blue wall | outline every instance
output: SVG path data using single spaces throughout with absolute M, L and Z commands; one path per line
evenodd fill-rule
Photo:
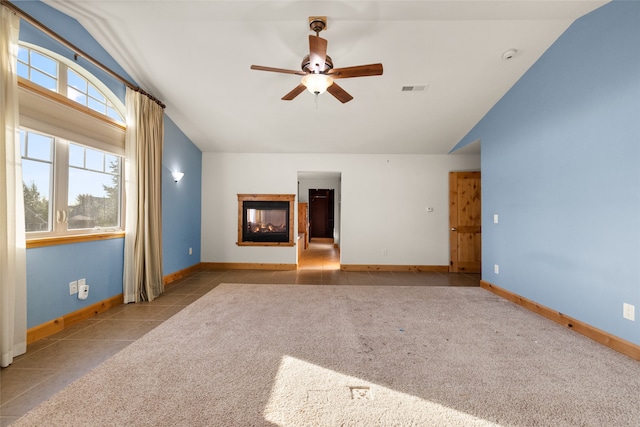
M 177 271 L 184 269 L 200 262 L 201 256 L 201 193 L 202 171 L 202 153 L 180 130 L 169 118 L 165 116 L 165 135 L 164 139 L 162 191 L 163 203 L 162 213 L 163 217 L 163 267 L 165 275 Z M 172 175 L 174 171 L 183 172 L 184 176 L 178 183 L 174 182 Z M 189 248 L 193 249 L 189 256 Z
M 27 318 L 28 328 L 36 326 L 55 318 L 122 293 L 124 238 L 29 249 L 27 253 Z M 69 295 L 69 282 L 84 278 L 89 286 L 89 297 L 85 300 L 79 300 L 76 295 Z
M 27 249 L 27 327 L 30 328 L 116 295 L 122 293 L 122 283 L 124 248 L 124 238 L 100 241 Z M 187 268 L 200 262 L 201 174 L 201 152 L 165 114 L 165 132 L 162 181 L 163 189 L 163 275 L 167 275 Z M 128 75 L 77 21 L 38 1 L 20 1 L 15 4 L 90 55 L 122 76 L 133 82 Z M 72 60 L 74 53 L 22 20 L 19 39 L 44 47 Z M 125 88 L 122 83 L 80 58 L 78 63 L 97 77 L 124 102 Z M 85 277 L 90 287 L 89 298 L 81 302 L 75 295 L 69 295 L 69 282 Z M 179 183 L 174 183 L 171 175 L 172 169 L 180 169 L 186 174 Z M 188 255 L 188 247 L 193 248 L 193 255 Z
M 483 222 L 483 279 L 636 344 L 640 344 L 640 317 L 634 322 L 622 318 L 623 301 L 636 306 L 636 316 L 640 316 L 640 2 L 614 1 L 576 21 L 457 146 L 463 146 L 480 138 L 482 151 Z M 499 224 L 493 224 L 493 214 L 499 214 Z M 500 264 L 499 275 L 494 274 L 494 264 Z

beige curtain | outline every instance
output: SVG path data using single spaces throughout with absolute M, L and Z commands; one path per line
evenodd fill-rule
M 125 176 L 126 181 L 126 226 L 123 289 L 125 303 L 145 301 L 151 301 L 164 292 L 162 260 L 162 250 L 161 183 L 163 136 L 164 131 L 163 118 L 163 109 L 155 101 L 140 93 L 127 88 L 126 98 L 127 126 L 125 142 L 126 164 Z
M 26 352 L 26 259 L 25 228 L 19 132 L 18 98 L 17 85 L 17 45 L 20 20 L 16 15 L 4 6 L 0 6 L 0 125 L 3 130 L 0 134 L 0 366 L 5 367 L 12 363 L 14 357 Z

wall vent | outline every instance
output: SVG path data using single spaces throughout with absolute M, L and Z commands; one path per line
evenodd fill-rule
M 423 92 L 426 90 L 427 86 L 425 85 L 412 85 L 408 86 L 402 86 L 401 91 L 404 92 Z

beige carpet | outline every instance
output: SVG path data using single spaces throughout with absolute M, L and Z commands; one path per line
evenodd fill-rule
M 640 364 L 479 288 L 427 287 L 263 285 L 222 284 L 16 422 L 15 426 L 456 426 L 640 426 Z

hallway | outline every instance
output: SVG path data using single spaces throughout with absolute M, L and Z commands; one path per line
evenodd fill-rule
M 338 246 L 334 245 L 334 239 L 322 238 L 313 238 L 307 249 L 302 251 L 300 259 L 298 261 L 298 270 L 324 270 L 331 271 L 340 270 L 340 250 Z

